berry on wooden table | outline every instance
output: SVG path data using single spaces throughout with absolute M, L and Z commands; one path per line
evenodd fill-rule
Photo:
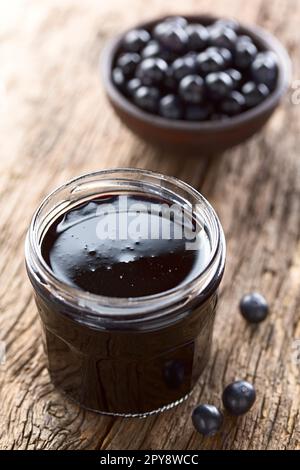
M 252 384 L 243 380 L 231 383 L 227 386 L 223 392 L 222 399 L 224 407 L 229 413 L 235 416 L 239 416 L 244 414 L 248 412 L 252 407 L 256 399 L 256 392 Z
M 223 415 L 218 408 L 212 405 L 207 404 L 203 404 L 196 407 L 192 414 L 192 421 L 195 428 L 199 433 L 205 436 L 212 436 L 217 433 L 220 429 L 223 423 Z

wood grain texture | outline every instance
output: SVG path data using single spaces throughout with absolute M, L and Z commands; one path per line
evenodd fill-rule
M 0 368 L 0 449 L 300 449 L 299 409 L 300 401 L 300 367 L 292 359 L 292 343 L 300 336 L 300 105 L 292 105 L 289 95 L 265 130 L 252 140 L 218 158 L 179 158 L 165 152 L 154 151 L 123 128 L 106 102 L 98 75 L 98 59 L 106 38 L 139 20 L 170 12 L 210 12 L 235 16 L 246 22 L 255 22 L 275 33 L 288 49 L 293 59 L 294 77 L 300 77 L 299 34 L 300 1 L 294 0 L 219 0 L 151 1 L 133 0 L 84 0 L 26 0 L 11 0 L 0 5 L 0 134 L 1 138 L 0 173 L 0 339 L 7 345 L 7 361 Z M 40 337 L 40 329 L 31 289 L 25 273 L 23 258 L 24 237 L 32 214 L 40 200 L 53 188 L 71 177 L 92 170 L 118 166 L 141 167 L 180 177 L 200 190 L 214 205 L 224 225 L 228 246 L 228 258 L 214 333 L 214 346 L 210 364 L 191 398 L 182 405 L 166 413 L 143 420 L 113 419 L 86 412 L 60 395 L 49 382 Z M 203 439 L 194 432 L 190 418 L 191 411 L 197 402 L 212 402 L 218 405 L 224 385 L 236 378 L 245 378 L 255 383 L 258 399 L 250 413 L 236 421 L 228 420 L 223 432 L 214 438 Z M 261 291 L 270 302 L 271 312 L 268 320 L 255 329 L 247 326 L 238 313 L 238 303 L 242 294 L 253 289 Z

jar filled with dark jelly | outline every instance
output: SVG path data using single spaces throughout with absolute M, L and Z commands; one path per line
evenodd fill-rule
M 214 210 L 196 190 L 178 179 L 138 169 L 114 169 L 88 174 L 75 179 L 57 189 L 44 200 L 33 217 L 26 240 L 26 266 L 34 291 L 42 326 L 43 338 L 52 383 L 85 408 L 112 415 L 143 416 L 170 408 L 188 397 L 208 361 L 210 351 L 218 288 L 223 274 L 225 261 L 225 242 L 222 228 Z

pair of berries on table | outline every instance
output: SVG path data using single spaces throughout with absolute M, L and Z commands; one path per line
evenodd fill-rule
M 222 396 L 223 405 L 228 413 L 234 416 L 239 416 L 243 415 L 249 411 L 255 402 L 256 396 L 255 388 L 248 382 L 243 380 L 241 381 L 237 381 L 230 384 L 224 389 Z M 192 421 L 195 428 L 200 434 L 207 436 L 211 436 L 217 433 L 222 426 L 224 418 L 222 413 L 215 405 L 203 404 L 195 408 L 192 415 Z

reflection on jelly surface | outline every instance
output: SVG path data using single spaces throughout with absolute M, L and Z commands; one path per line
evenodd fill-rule
M 189 224 L 179 216 L 169 211 L 170 205 L 160 198 L 131 195 L 127 196 L 111 195 L 83 203 L 61 216 L 50 226 L 42 242 L 42 254 L 57 278 L 71 285 L 95 294 L 116 297 L 136 297 L 164 292 L 200 275 L 209 260 L 211 248 L 209 240 L 204 229 L 195 235 L 195 224 Z M 187 243 L 198 241 L 197 249 L 187 249 Z

